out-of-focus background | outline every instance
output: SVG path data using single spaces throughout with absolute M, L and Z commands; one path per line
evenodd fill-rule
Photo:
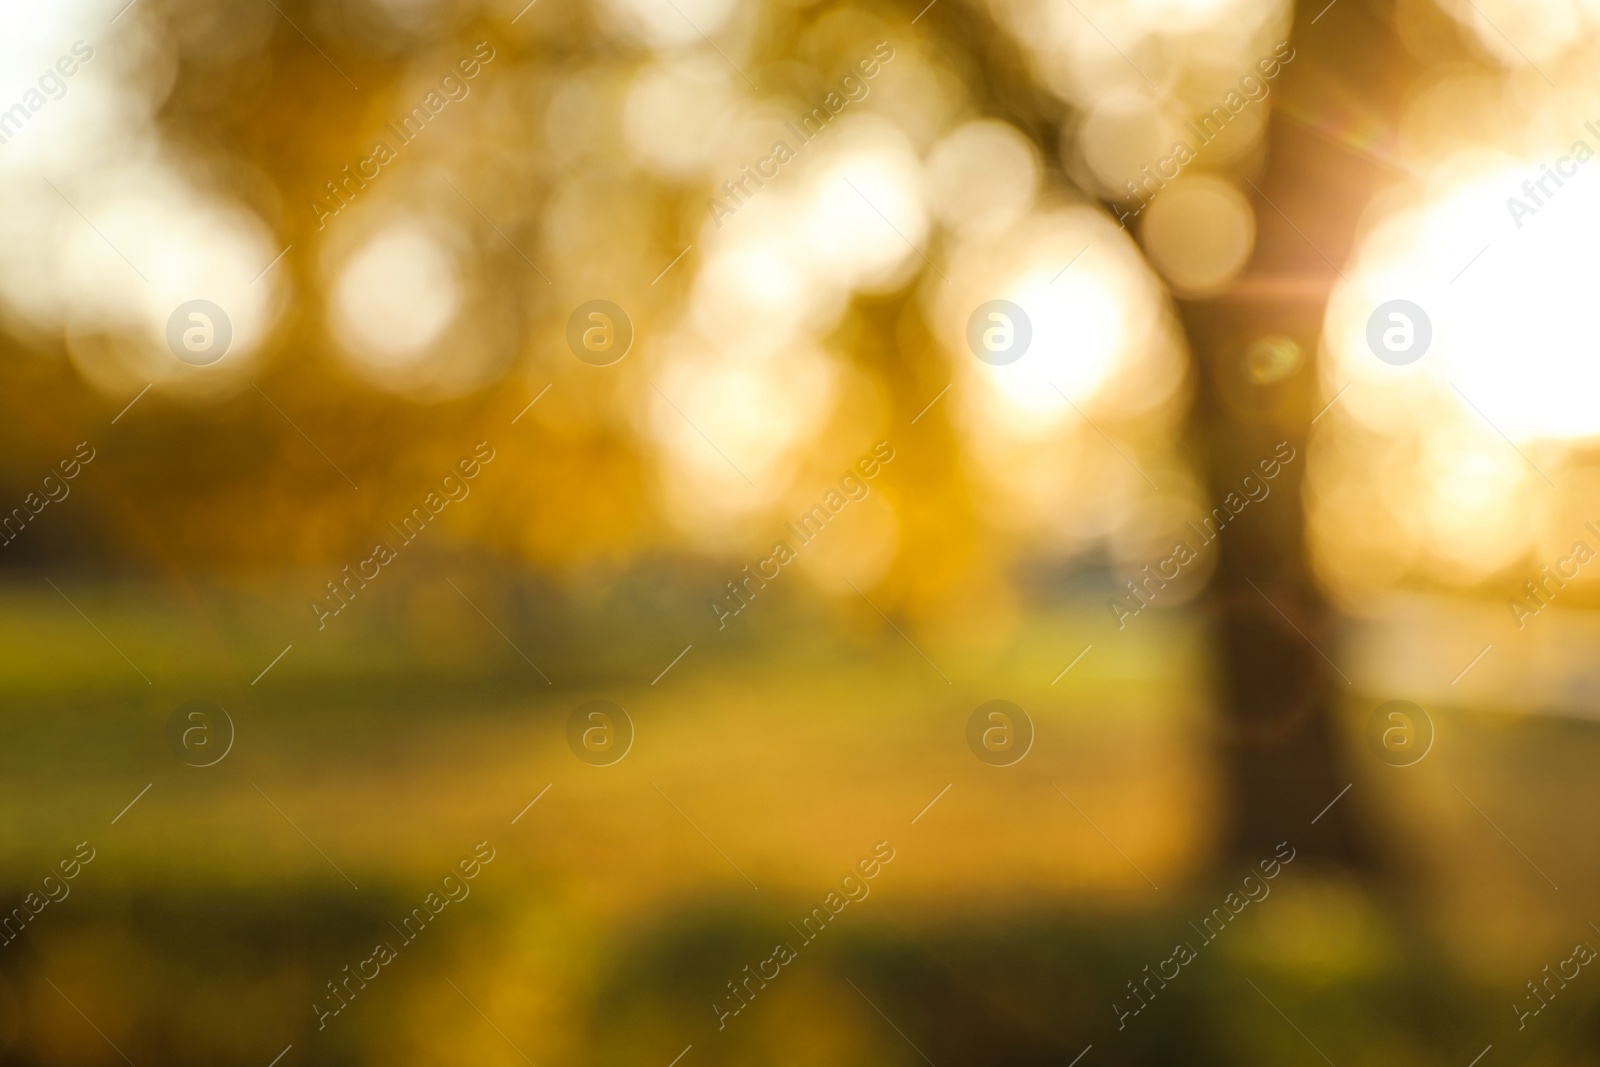
M 1597 642 L 1600 638 L 1600 375 L 1593 320 L 1600 196 L 1600 9 L 1582 0 L 533 0 L 7 0 L 0 17 L 0 1052 L 5 1064 L 1284 1064 L 1578 1064 L 1600 1048 Z

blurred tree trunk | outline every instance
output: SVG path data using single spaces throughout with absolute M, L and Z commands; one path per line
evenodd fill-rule
M 1279 841 L 1359 867 L 1370 859 L 1369 841 L 1354 817 L 1361 806 L 1346 797 L 1311 827 L 1308 823 L 1351 782 L 1334 719 L 1352 688 L 1339 666 L 1338 622 L 1310 574 L 1301 492 L 1306 465 L 1307 406 L 1316 399 L 1310 356 L 1325 293 L 1263 304 L 1242 299 L 1184 306 L 1182 313 L 1195 358 L 1198 386 L 1190 427 L 1190 449 L 1205 473 L 1207 507 L 1231 494 L 1246 495 L 1241 483 L 1249 474 L 1270 486 L 1271 495 L 1246 510 L 1217 537 L 1217 568 L 1201 603 L 1209 623 L 1219 752 L 1226 787 L 1223 843 L 1226 860 L 1267 857 Z M 1277 334 L 1300 344 L 1302 365 L 1288 381 L 1272 386 L 1248 386 L 1246 353 L 1250 345 Z M 1258 464 L 1287 454 L 1284 443 L 1295 451 L 1276 478 L 1267 483 Z M 1274 401 L 1251 413 L 1240 400 L 1252 392 Z M 1321 277 L 1298 282 L 1310 288 L 1326 286 Z
M 1243 189 L 1255 207 L 1258 235 L 1253 262 L 1227 294 L 1209 301 L 1179 303 L 1193 358 L 1197 392 L 1189 426 L 1189 450 L 1205 474 L 1208 506 L 1241 489 L 1241 481 L 1285 441 L 1296 455 L 1271 483 L 1271 497 L 1249 508 L 1218 537 L 1219 564 L 1203 601 L 1211 623 L 1220 757 L 1225 783 L 1224 861 L 1250 860 L 1269 854 L 1278 841 L 1356 868 L 1378 864 L 1378 843 L 1362 816 L 1362 798 L 1346 795 L 1312 826 L 1311 821 L 1352 781 L 1336 718 L 1355 691 L 1341 657 L 1336 617 L 1311 575 L 1302 490 L 1311 422 L 1327 401 L 1317 387 L 1316 356 L 1327 297 L 1351 248 L 1357 221 L 1375 186 L 1375 162 L 1356 147 L 1318 130 L 1349 130 L 1392 108 L 1397 65 L 1392 36 L 1370 6 L 1346 1 L 1310 26 L 1322 3 L 1300 10 L 1292 40 L 1297 54 L 1275 83 L 1265 166 Z M 1285 340 L 1299 348 L 1298 362 L 1280 378 L 1288 350 Z
M 1297 53 L 1270 85 L 1271 117 L 1263 167 L 1240 186 L 1254 206 L 1258 235 L 1252 263 L 1223 296 L 1178 304 L 1192 357 L 1196 394 L 1187 429 L 1187 451 L 1204 476 L 1207 508 L 1221 503 L 1286 442 L 1295 456 L 1270 483 L 1271 495 L 1230 523 L 1217 540 L 1218 566 L 1201 603 L 1211 623 L 1218 752 L 1226 787 L 1222 863 L 1261 858 L 1282 842 L 1355 868 L 1383 867 L 1378 840 L 1357 789 L 1309 824 L 1352 781 L 1337 719 L 1355 689 L 1340 658 L 1336 616 L 1312 577 L 1302 496 L 1310 425 L 1328 399 L 1317 387 L 1316 357 L 1327 298 L 1351 249 L 1358 220 L 1388 164 L 1367 146 L 1372 129 L 1395 129 L 1414 61 L 1398 45 L 1390 0 L 1312 0 L 1298 5 L 1290 41 Z M 947 8 L 953 38 L 975 49 L 989 102 L 1029 134 L 1048 158 L 1064 112 L 1028 81 L 1026 61 L 1006 35 L 987 31 L 976 9 Z M 1275 378 L 1272 359 L 1254 361 L 1251 349 L 1277 337 L 1294 343 L 1299 361 Z

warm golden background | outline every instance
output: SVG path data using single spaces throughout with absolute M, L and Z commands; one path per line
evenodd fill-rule
M 1582 0 L 552 0 L 12 0 L 0 17 L 0 906 L 29 921 L 0 944 L 0 1061 L 10 1064 L 1121 1064 L 1550 1065 L 1600 1062 L 1600 976 L 1529 988 L 1599 937 L 1597 566 L 1573 547 L 1600 548 L 1600 374 L 1593 323 L 1600 170 L 1575 147 L 1600 148 L 1600 8 Z M 314 1004 L 483 840 L 496 851 L 471 888 L 320 1030 Z M 896 858 L 722 1030 L 716 1004 L 881 840 Z M 1286 840 L 1297 858 L 1135 1017 L 1130 988 Z M 730 587 L 881 442 L 894 458 L 733 617 Z M 968 748 L 968 716 L 997 698 L 1025 708 L 1036 736 L 1020 762 L 993 767 Z M 594 698 L 621 705 L 636 733 L 623 760 L 594 767 L 568 746 L 569 716 Z M 1365 339 L 1374 308 L 1399 297 L 1426 310 L 1433 343 L 1414 364 L 1381 362 Z M 569 317 L 593 299 L 624 308 L 634 335 L 621 361 L 595 367 L 568 348 Z M 1033 341 L 1015 363 L 982 363 L 967 344 L 969 318 L 991 299 L 1026 308 Z M 191 366 L 167 342 L 174 309 L 195 299 L 223 308 L 233 335 L 223 359 Z M 1369 743 L 1376 708 L 1409 700 L 1432 722 L 1433 746 L 1412 765 Z M 188 744 L 170 726 L 192 700 L 227 709 L 233 745 L 207 767 Z M 473 451 L 493 456 L 411 544 L 392 531 Z M 312 608 L 382 540 L 398 552 L 334 617 Z M 1245 492 L 1258 496 L 1205 548 L 1189 527 Z M 727 194 L 782 139 L 796 152 L 761 188 Z M 94 851 L 62 900 L 39 902 L 81 841 Z M 1163 589 L 1147 579 L 1183 539 L 1199 551 Z M 837 114 L 804 146 L 787 127 L 820 106 Z M 1146 178 L 1181 140 L 1196 148 L 1175 179 Z M 1202 146 L 1191 129 L 1221 105 L 1226 129 Z M 1289 453 L 1263 497 L 1244 478 Z

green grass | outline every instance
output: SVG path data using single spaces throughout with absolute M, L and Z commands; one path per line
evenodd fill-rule
M 554 681 L 547 685 L 481 618 L 397 585 L 342 632 L 313 635 L 254 687 L 249 680 L 305 623 L 251 594 L 206 589 L 182 603 L 133 587 L 72 586 L 75 601 L 138 671 L 51 591 L 13 589 L 0 607 L 6 677 L 0 740 L 0 888 L 13 903 L 83 839 L 99 851 L 71 888 L 0 954 L 0 1056 L 13 1063 L 121 1063 L 62 993 L 137 1063 L 261 1062 L 293 1043 L 288 1063 L 523 1063 L 512 1042 L 535 1063 L 666 1063 L 692 1042 L 684 1063 L 923 1063 L 1024 1063 L 1120 1063 L 1273 1064 L 1321 1061 L 1311 1043 L 1337 1064 L 1467 1063 L 1489 1042 L 1521 1063 L 1581 1063 L 1594 1047 L 1600 979 L 1585 972 L 1522 1034 L 1509 1007 L 1524 983 L 1584 938 L 1600 848 L 1592 819 L 1600 738 L 1587 724 L 1440 713 L 1438 751 L 1404 772 L 1361 757 L 1362 703 L 1352 701 L 1348 734 L 1358 804 L 1398 862 L 1383 882 L 1365 883 L 1313 861 L 1295 863 L 1122 1032 L 1110 1005 L 1238 880 L 1213 868 L 1218 801 L 1197 632 L 1184 616 L 1161 617 L 1110 643 L 1093 605 L 1027 614 L 994 654 L 966 659 L 926 644 L 937 669 L 888 626 L 780 600 L 748 630 L 702 641 L 654 686 L 651 681 L 689 639 L 673 595 L 644 612 L 628 595 L 550 623 L 538 588 L 476 600 Z M 342 967 L 365 958 L 457 859 L 487 839 L 498 858 L 321 1033 L 310 1005 Z M 711 1005 L 881 839 L 898 851 L 871 887 L 721 1032 Z M 964 747 L 966 715 L 995 696 L 1021 703 L 1038 726 L 1034 751 L 1010 769 L 982 765 Z M 566 716 L 594 695 L 621 703 L 638 729 L 634 749 L 614 767 L 585 766 L 564 747 Z M 233 750 L 213 768 L 187 767 L 167 749 L 165 723 L 179 700 L 219 701 L 238 726 Z M 1562 886 L 1555 892 L 1459 794 L 1461 789 Z M 1092 639 L 1097 648 L 1054 686 L 1050 681 Z

